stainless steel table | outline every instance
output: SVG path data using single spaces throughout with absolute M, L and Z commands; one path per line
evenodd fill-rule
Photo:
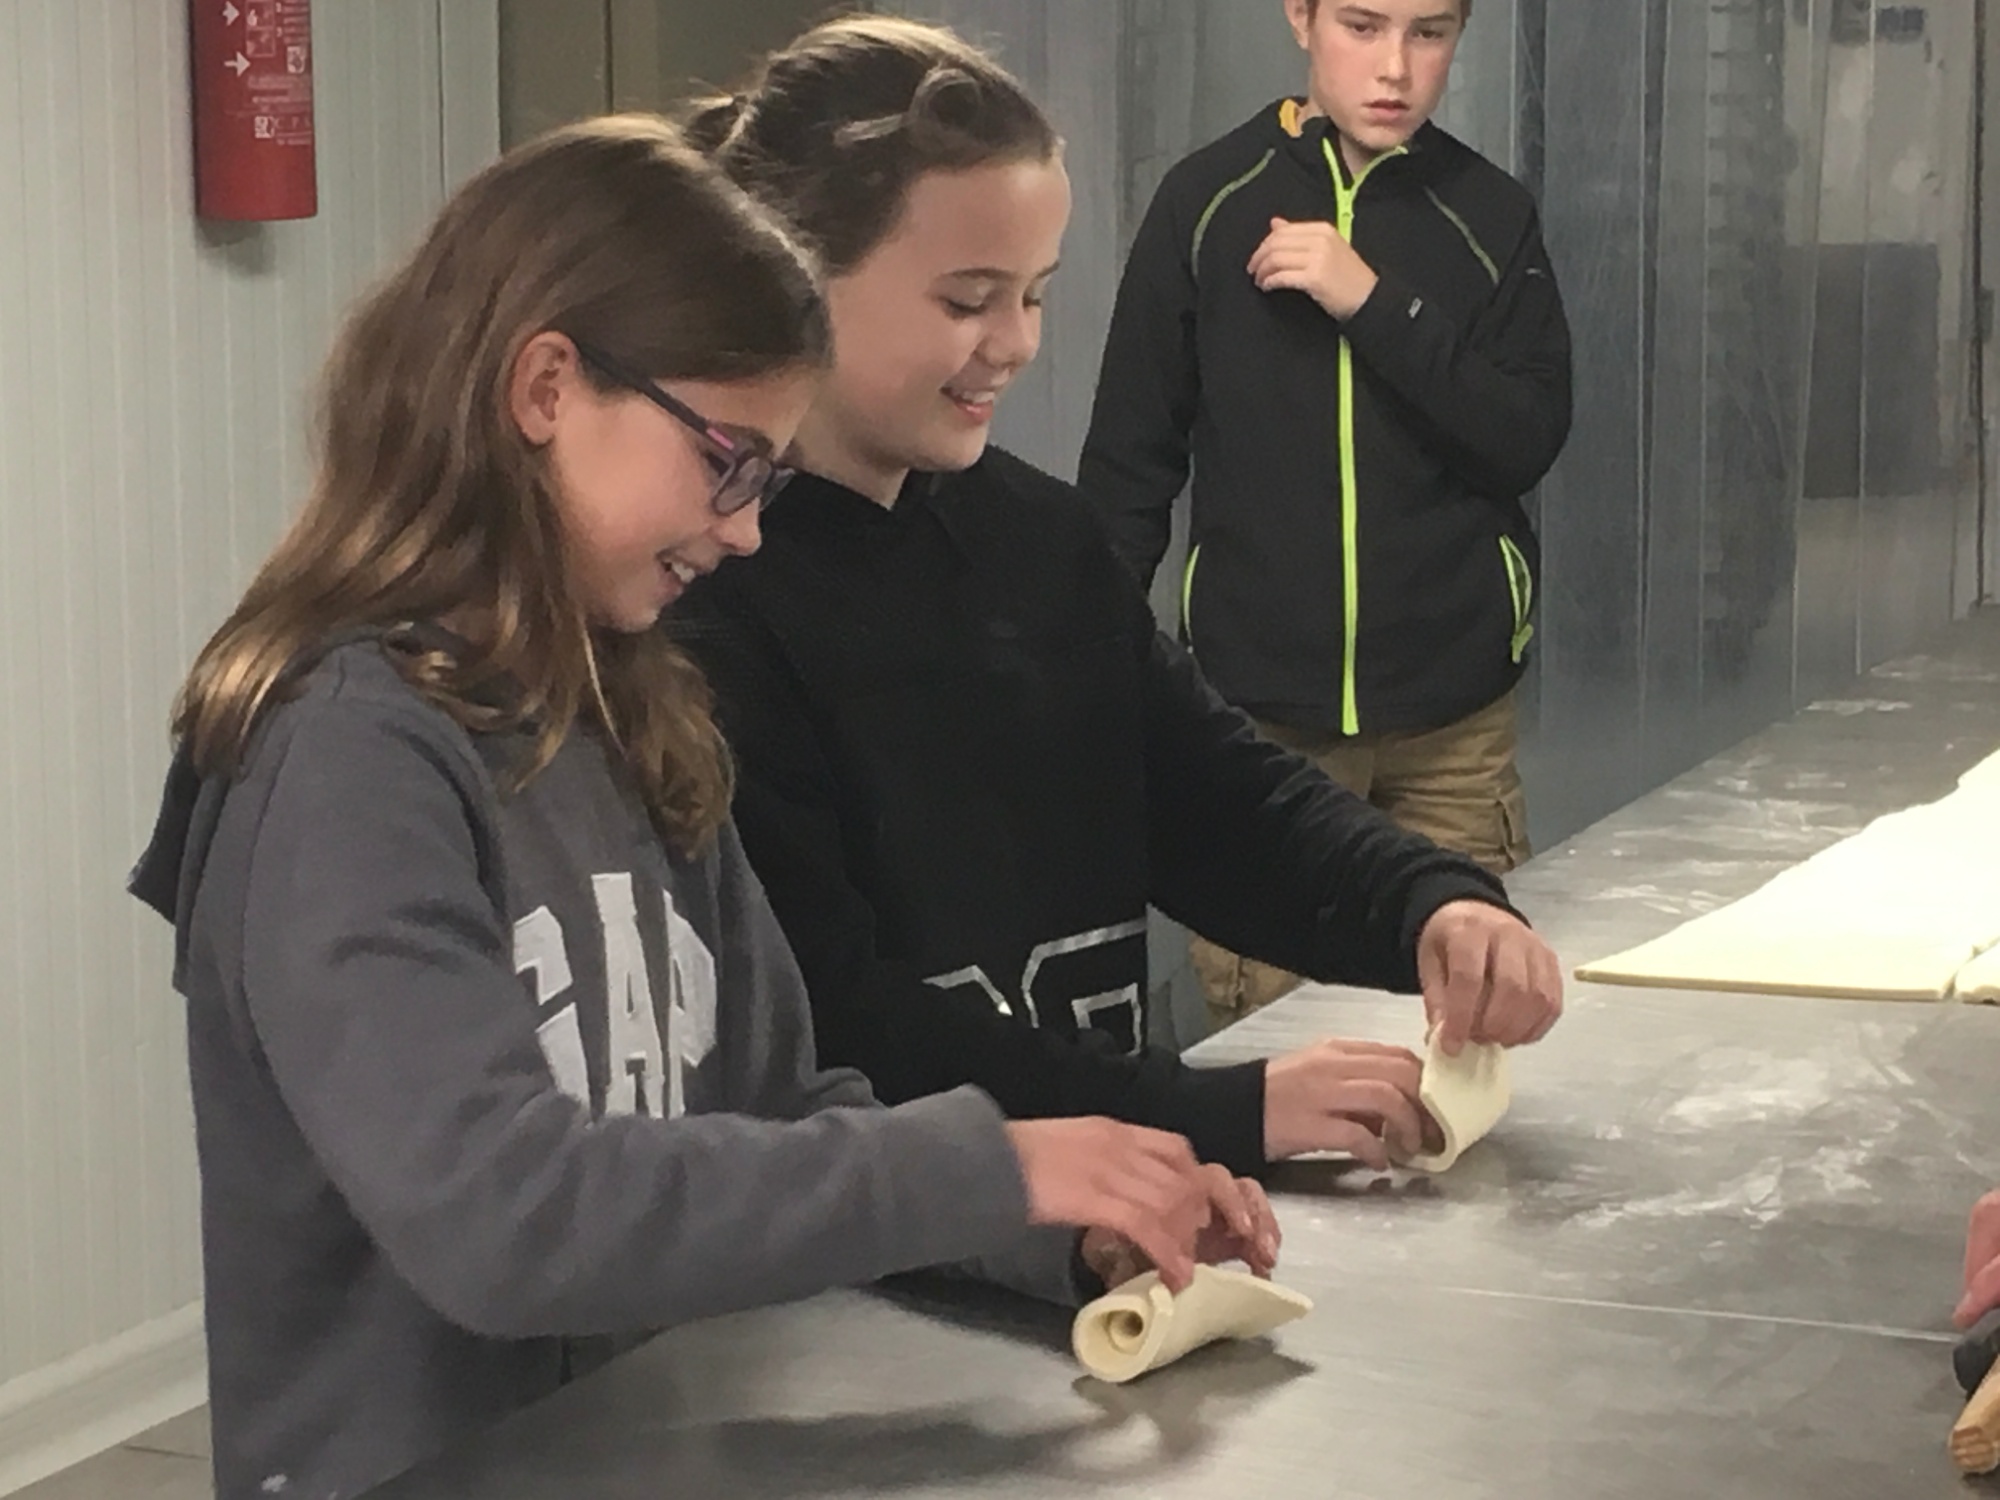
M 1516 1106 L 1496 1136 L 1434 1182 L 1302 1161 L 1274 1178 L 1287 1237 L 1282 1276 L 1320 1304 L 1271 1343 L 1212 1349 L 1125 1389 L 1081 1379 L 1067 1354 L 1065 1316 L 995 1294 L 917 1286 L 833 1296 L 675 1331 L 384 1492 L 385 1500 L 821 1496 L 1349 1497 L 1353 1500 L 1791 1495 L 1879 1500 L 1965 1495 L 1942 1446 L 1960 1402 L 1947 1352 L 1965 1210 L 2000 1178 L 2000 1011 L 1576 987 L 1569 1016 L 1547 1042 L 1515 1059 Z M 1735 897 L 1880 813 L 1945 793 L 1961 770 L 2000 744 L 2000 619 L 1975 618 L 1932 655 L 1897 664 L 1656 792 L 1529 865 L 1513 883 L 1517 899 L 1570 962 L 1601 956 Z M 1212 1062 L 1271 1052 L 1332 1031 L 1415 1042 L 1421 1025 L 1415 1001 L 1314 987 L 1202 1045 Z

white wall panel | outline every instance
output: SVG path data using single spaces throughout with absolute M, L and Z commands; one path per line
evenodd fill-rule
M 192 214 L 186 8 L 179 0 L 8 0 L 0 6 L 0 1090 L 0 1493 L 28 1477 L 46 1455 L 21 1448 L 60 1439 L 62 1393 L 151 1326 L 192 1330 L 186 1310 L 200 1295 L 194 1161 L 179 1006 L 166 981 L 171 946 L 165 926 L 122 894 L 123 875 L 146 835 L 166 758 L 166 715 L 178 678 L 288 517 L 306 482 L 311 386 L 342 307 L 419 234 L 446 188 L 491 153 L 498 124 L 492 0 L 321 0 L 315 18 L 320 211 L 310 222 L 249 228 L 199 225 Z

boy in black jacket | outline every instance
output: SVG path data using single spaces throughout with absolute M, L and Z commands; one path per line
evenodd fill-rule
M 1428 121 L 1440 99 L 1471 0 L 1286 0 L 1287 15 L 1312 64 L 1308 99 L 1283 101 L 1170 171 L 1141 227 L 1121 286 L 1079 480 L 1127 563 L 1149 580 L 1167 547 L 1172 503 L 1194 469 L 1192 543 L 1181 590 L 1181 630 L 1214 686 L 1263 728 L 1404 823 L 1502 873 L 1527 857 L 1512 696 L 1529 639 L 1539 547 L 1520 503 L 1560 453 L 1570 422 L 1570 338 L 1532 200 L 1516 181 Z M 1197 940 L 1194 957 L 1219 1020 L 1268 1002 L 1297 979 Z

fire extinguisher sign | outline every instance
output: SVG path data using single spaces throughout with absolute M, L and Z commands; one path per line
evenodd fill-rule
M 196 208 L 203 218 L 237 221 L 266 221 L 308 218 L 317 212 L 310 0 L 190 0 L 191 85 L 194 99 Z

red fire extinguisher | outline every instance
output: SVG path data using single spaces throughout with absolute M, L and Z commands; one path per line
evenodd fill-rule
M 312 73 L 311 0 L 189 0 L 197 213 L 204 218 L 237 221 L 266 221 L 310 218 L 318 211 Z

